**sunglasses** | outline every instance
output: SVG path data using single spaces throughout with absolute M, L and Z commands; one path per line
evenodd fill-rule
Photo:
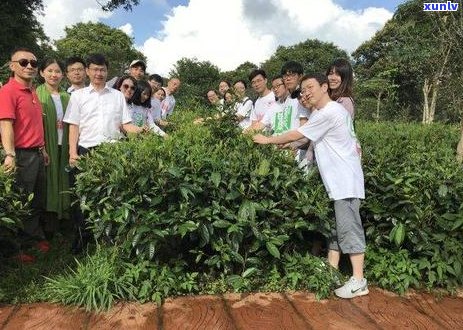
M 135 90 L 135 86 L 126 84 L 124 84 L 121 86 L 125 89 L 131 89 L 133 91 Z
M 33 60 L 22 59 L 15 61 L 10 61 L 13 62 L 17 62 L 20 66 L 25 68 L 30 64 L 32 68 L 37 68 L 38 64 L 38 62 L 37 60 Z

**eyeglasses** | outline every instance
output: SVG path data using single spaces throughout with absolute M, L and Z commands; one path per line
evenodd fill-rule
M 279 83 L 281 84 L 273 85 L 272 84 L 272 89 L 275 89 L 273 90 L 280 88 L 278 87 L 284 86 L 284 83 Z
M 133 85 L 124 84 L 121 86 L 125 89 L 131 89 L 133 91 L 135 90 L 135 86 Z
M 283 79 L 286 79 L 296 77 L 294 76 L 299 75 L 295 72 L 291 72 L 290 71 L 286 72 L 286 73 L 282 75 Z
M 32 68 L 37 68 L 38 64 L 38 62 L 37 60 L 19 59 L 21 60 L 11 61 L 12 62 L 17 62 L 20 66 L 25 68 L 30 64 Z
M 70 68 L 69 67 L 68 72 L 83 72 L 84 70 L 84 68 Z

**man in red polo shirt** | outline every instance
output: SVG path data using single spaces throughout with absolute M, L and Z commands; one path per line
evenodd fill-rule
M 44 234 L 39 221 L 44 202 L 44 183 L 45 177 L 44 166 L 48 164 L 48 157 L 44 148 L 44 132 L 42 120 L 42 111 L 40 102 L 32 85 L 33 78 L 37 75 L 37 60 L 34 54 L 26 48 L 19 48 L 12 53 L 9 67 L 13 74 L 8 83 L 0 89 L 0 126 L 1 138 L 4 154 L 4 167 L 6 171 L 16 171 L 16 185 L 27 193 L 33 193 L 34 197 L 32 201 L 32 215 L 23 221 L 25 238 L 29 240 L 33 239 L 44 240 Z

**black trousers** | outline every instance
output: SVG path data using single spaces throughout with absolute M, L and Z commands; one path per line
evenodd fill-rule
M 32 211 L 29 217 L 23 220 L 23 231 L 26 237 L 32 239 L 44 239 L 45 237 L 40 222 L 40 217 L 44 209 L 46 196 L 45 191 L 45 179 L 46 181 L 43 153 L 37 148 L 15 148 L 16 158 L 16 165 L 15 180 L 16 186 L 26 194 L 33 194 L 33 198 L 31 204 Z

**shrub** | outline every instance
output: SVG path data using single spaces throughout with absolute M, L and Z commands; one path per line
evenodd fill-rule
M 316 174 L 306 178 L 295 165 L 293 157 L 288 154 L 277 151 L 272 147 L 256 148 L 250 138 L 243 136 L 228 119 L 207 123 L 203 126 L 194 126 L 189 119 L 183 122 L 167 141 L 151 136 L 120 143 L 103 145 L 80 164 L 85 173 L 78 176 L 77 193 L 82 197 L 82 206 L 87 212 L 90 223 L 97 237 L 106 236 L 121 248 L 127 258 L 133 255 L 143 260 L 159 260 L 165 262 L 183 260 L 191 271 L 222 271 L 226 273 L 240 273 L 251 267 L 260 267 L 273 258 L 279 259 L 282 253 L 305 247 L 303 234 L 310 230 L 329 231 L 328 213 L 329 209 L 327 196 Z
M 149 136 L 101 146 L 81 161 L 79 166 L 83 171 L 78 177 L 76 190 L 95 236 L 119 248 L 119 266 L 114 270 L 128 286 L 117 294 L 100 300 L 103 305 L 117 297 L 159 301 L 169 295 L 234 291 L 270 290 L 274 291 L 304 289 L 314 290 L 319 297 L 326 297 L 338 276 L 323 260 L 306 254 L 310 247 L 307 237 L 310 231 L 316 230 L 326 235 L 333 224 L 331 206 L 316 170 L 305 176 L 295 165 L 291 155 L 269 146 L 255 146 L 249 138 L 240 134 L 227 116 L 221 120 L 207 121 L 201 126 L 193 125 L 194 111 L 176 115 L 169 140 Z M 376 124 L 359 121 L 356 131 L 362 143 L 366 194 L 361 210 L 369 246 L 366 258 L 366 274 L 370 281 L 384 288 L 402 293 L 410 287 L 444 287 L 451 290 L 462 283 L 463 217 L 463 179 L 461 166 L 456 163 L 454 156 L 458 133 L 454 126 L 380 123 Z M 83 298 L 73 298 L 81 304 Z
M 365 266 L 366 277 L 371 283 L 375 283 L 381 287 L 402 294 L 410 287 L 419 288 L 422 277 L 417 265 L 412 259 L 408 250 L 403 249 L 390 251 L 383 248 L 369 248 L 366 253 Z
M 2 166 L 0 166 L 0 229 L 16 230 L 18 228 L 22 227 L 22 219 L 30 213 L 30 203 L 32 199 L 32 195 L 26 196 L 14 187 L 14 175 L 9 173 L 5 173 Z
M 429 125 L 388 123 L 375 124 L 362 122 L 357 132 L 362 141 L 366 191 L 366 199 L 362 206 L 364 224 L 369 242 L 375 249 L 384 248 L 391 250 L 400 247 L 409 251 L 410 257 L 417 264 L 428 287 L 437 286 L 451 288 L 462 284 L 463 246 L 463 203 L 461 197 L 463 193 L 463 169 L 454 158 L 459 135 L 457 126 L 438 124 Z

